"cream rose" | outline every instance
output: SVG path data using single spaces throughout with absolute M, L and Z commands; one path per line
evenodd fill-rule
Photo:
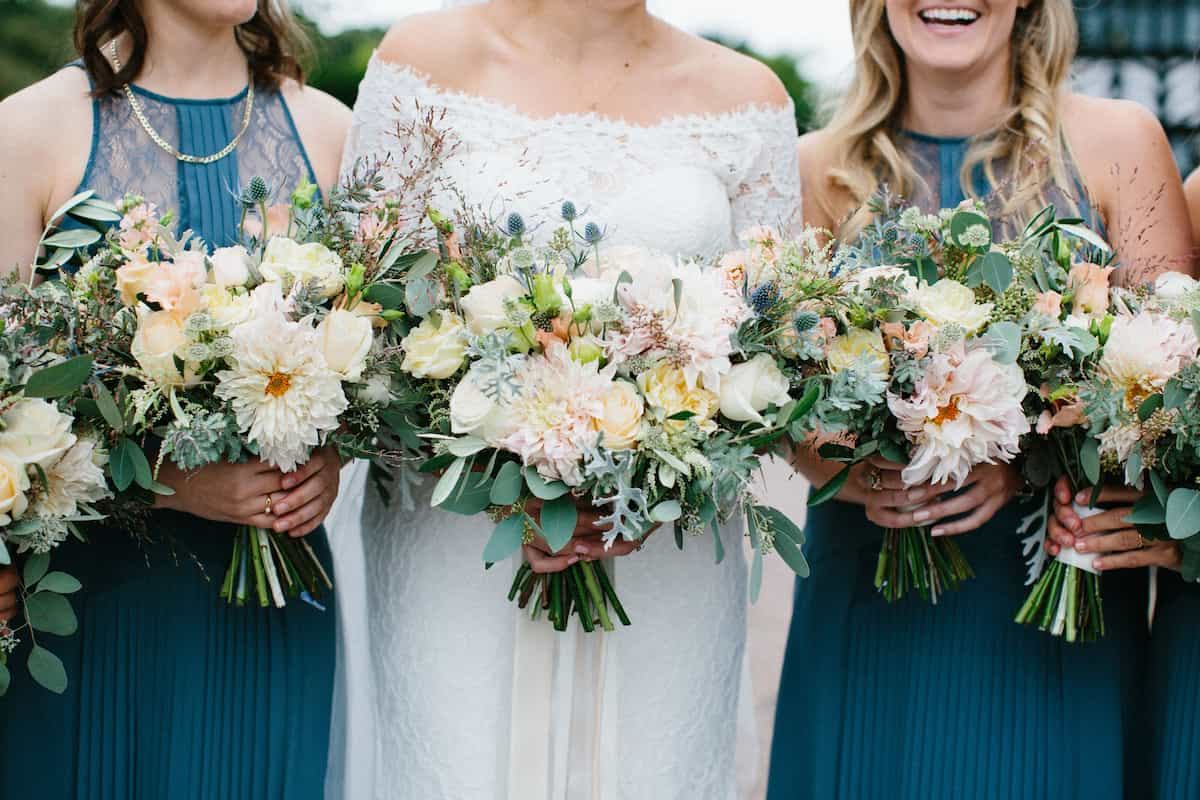
M 3 429 L 0 433 L 0 448 L 11 454 L 25 464 L 37 464 L 44 469 L 48 467 L 65 453 L 76 441 L 76 437 L 72 432 L 72 417 L 64 414 L 53 404 L 45 400 L 27 398 L 18 401 L 2 415 Z
M 694 415 L 691 419 L 705 430 L 712 430 L 716 427 L 712 420 L 719 406 L 719 396 L 697 384 L 690 386 L 682 369 L 665 364 L 638 375 L 637 381 L 647 402 L 653 407 L 661 410 L 669 417 L 684 411 L 690 411 Z M 679 428 L 684 425 L 684 421 L 667 423 Z
M 432 315 L 410 332 L 401 343 L 405 356 L 400 368 L 419 378 L 445 379 L 454 374 L 463 364 L 466 351 L 465 328 L 461 319 L 453 315 L 441 314 L 439 324 Z
M 217 249 L 210 258 L 212 269 L 212 276 L 215 283 L 223 287 L 242 287 L 250 280 L 250 257 L 245 248 L 240 245 Z
M 338 374 L 344 381 L 357 382 L 361 379 L 373 341 L 373 331 L 370 318 L 345 310 L 332 310 L 317 327 L 317 337 L 328 367 Z
M 525 295 L 526 291 L 522 284 L 511 276 L 503 275 L 491 281 L 472 287 L 460 301 L 467 327 L 473 334 L 483 335 L 508 326 L 508 318 L 505 306 L 507 301 L 519 299 Z
M 25 464 L 13 454 L 5 450 L 0 450 L 0 525 L 6 525 L 24 514 L 28 506 L 27 493 L 30 487 L 30 481 Z
M 232 294 L 227 290 L 215 284 L 207 284 L 201 291 L 201 297 L 208 312 L 216 327 L 223 329 L 230 329 L 249 320 L 253 311 L 251 299 L 249 295 Z
M 636 387 L 630 382 L 623 380 L 616 380 L 609 391 L 604 395 L 602 412 L 597 421 L 598 427 L 602 435 L 602 445 L 612 450 L 625 450 L 633 448 L 640 437 L 645 405 L 643 398 Z
M 157 266 L 148 260 L 144 254 L 138 253 L 115 271 L 117 289 L 125 306 L 133 306 L 137 304 L 139 294 L 144 294 L 147 290 L 147 285 Z
M 974 292 L 964 285 L 952 280 L 943 279 L 934 284 L 921 287 L 915 294 L 917 310 L 926 320 L 940 327 L 945 325 L 952 324 L 962 327 L 968 335 L 976 333 L 988 323 L 990 314 L 993 308 L 992 304 L 980 304 L 976 302 Z
M 1156 296 L 1166 299 L 1179 299 L 1194 291 L 1197 286 L 1197 281 L 1184 273 L 1171 271 L 1160 274 L 1155 281 L 1154 292 Z
M 335 296 L 342 290 L 344 281 L 343 262 L 339 256 L 319 243 L 300 244 L 287 237 L 274 237 L 269 241 L 259 270 L 266 281 L 287 285 L 295 281 L 313 286 L 321 297 L 328 298 Z
M 760 353 L 748 362 L 734 365 L 722 380 L 720 392 L 720 411 L 728 419 L 738 422 L 754 421 L 760 423 L 764 422 L 761 412 L 771 405 L 781 406 L 789 401 L 790 382 L 778 367 L 774 358 L 765 353 Z
M 190 342 L 183 329 L 183 323 L 173 315 L 164 311 L 150 311 L 143 307 L 139 316 L 139 323 L 131 344 L 131 354 L 151 379 L 163 386 L 181 386 L 186 382 L 175 363 L 176 355 L 181 354 Z
M 868 330 L 854 328 L 844 335 L 835 337 L 828 346 L 827 359 L 831 370 L 836 373 L 859 365 L 864 361 L 869 365 L 872 373 L 881 379 L 886 380 L 890 372 L 890 361 L 880 331 L 876 329 Z
M 488 396 L 479 386 L 475 369 L 471 369 L 457 386 L 451 397 L 449 406 L 452 432 L 459 435 L 475 435 L 490 443 L 498 443 L 511 433 L 515 427 L 512 415 L 507 413 L 496 400 Z

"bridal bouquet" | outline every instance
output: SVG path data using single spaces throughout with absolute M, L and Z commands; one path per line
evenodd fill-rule
M 1017 324 L 1027 297 L 1022 284 L 1014 280 L 1017 243 L 994 243 L 991 222 L 976 205 L 927 216 L 915 208 L 898 209 L 886 196 L 875 201 L 876 221 L 853 246 L 844 247 L 839 255 L 850 280 L 847 311 L 830 323 L 822 368 L 826 387 L 818 415 L 824 434 L 840 434 L 841 440 L 821 446 L 822 455 L 849 465 L 810 498 L 810 506 L 833 499 L 847 480 L 851 466 L 875 455 L 906 465 L 901 476 L 909 486 L 930 482 L 956 490 L 976 465 L 1012 461 L 1029 426 L 1022 408 L 1027 386 L 1016 362 L 1021 332 Z M 927 527 L 885 531 L 874 583 L 886 600 L 893 603 L 913 591 L 935 604 L 940 595 L 974 575 L 954 539 L 932 537 Z
M 306 462 L 314 448 L 335 444 L 343 454 L 388 459 L 377 447 L 376 432 L 397 408 L 390 389 L 394 346 L 390 345 L 389 311 L 372 298 L 392 301 L 391 274 L 404 266 L 393 212 L 386 204 L 362 208 L 375 177 L 355 174 L 323 204 L 315 201 L 315 186 L 298 186 L 287 205 L 269 206 L 273 191 L 258 177 L 241 192 L 243 245 L 212 251 L 188 232 L 176 237 L 169 217 L 134 195 L 119 204 L 119 224 L 107 232 L 98 251 L 77 271 L 61 276 L 72 310 L 64 322 L 81 351 L 94 354 L 96 378 L 89 387 L 110 447 L 110 474 L 117 491 L 170 492 L 156 481 L 147 447 L 184 470 L 255 456 L 287 473 Z M 333 584 L 308 542 L 264 529 L 239 529 L 220 591 L 223 598 L 242 606 L 253 593 L 260 605 L 284 606 L 289 595 L 311 601 Z
M 11 564 L 15 555 L 26 555 L 17 580 L 24 620 L 21 626 L 0 625 L 0 694 L 6 693 L 11 678 L 6 660 L 24 637 L 32 642 L 26 665 L 32 679 L 57 694 L 66 690 L 68 680 L 62 661 L 50 651 L 41 635 L 66 636 L 76 633 L 78 621 L 67 596 L 81 589 L 79 581 L 67 573 L 50 569 L 53 552 L 71 536 L 83 540 L 78 524 L 103 518 L 96 505 L 111 497 L 105 474 L 107 453 L 93 426 L 83 390 L 92 373 L 92 360 L 71 341 L 53 340 L 46 334 L 55 317 L 38 311 L 65 307 L 65 295 L 57 284 L 46 284 L 31 290 L 14 283 L 6 287 L 0 301 L 0 450 L 0 564 Z M 31 294 L 40 299 L 40 305 L 28 302 Z M 65 358 L 59 350 L 67 350 L 76 354 Z
M 1200 494 L 1195 487 L 1200 458 L 1200 407 L 1193 397 L 1200 384 L 1200 345 L 1196 329 L 1200 299 L 1194 280 L 1183 274 L 1168 273 L 1159 278 L 1153 293 L 1107 289 L 1109 269 L 1082 263 L 1071 270 L 1066 302 L 1051 293 L 1040 305 L 1056 310 L 1060 303 L 1073 306 L 1065 324 L 1077 327 L 1074 337 L 1045 336 L 1045 364 L 1069 361 L 1072 348 L 1080 368 L 1053 370 L 1048 397 L 1057 407 L 1043 412 L 1038 433 L 1047 433 L 1074 491 L 1113 480 L 1147 491 L 1127 520 L 1150 538 L 1172 538 L 1183 542 L 1185 574 L 1200 576 Z M 1105 635 L 1099 576 L 1092 566 L 1093 558 L 1066 548 L 1043 569 L 1016 620 L 1072 641 L 1093 641 Z M 1042 568 L 1044 524 L 1033 530 L 1028 545 L 1035 555 L 1034 569 Z M 1077 506 L 1075 511 L 1085 518 L 1100 511 Z
M 528 244 L 526 222 L 514 213 L 501 226 L 464 217 L 452 221 L 433 215 L 443 238 L 438 261 L 413 294 L 436 301 L 409 307 L 413 325 L 403 344 L 403 369 L 423 384 L 432 417 L 428 439 L 436 453 L 422 469 L 441 472 L 431 504 L 461 514 L 489 513 L 497 524 L 482 554 L 487 564 L 505 560 L 538 535 L 557 553 L 573 538 L 580 503 L 601 509 L 605 542 L 640 540 L 659 524 L 674 523 L 676 543 L 710 529 L 718 562 L 725 555 L 717 525 L 742 512 L 756 552 L 752 576 L 755 595 L 761 578 L 763 554 L 775 550 L 798 574 L 806 574 L 802 532 L 782 513 L 754 502 L 749 485 L 761 451 L 805 424 L 819 392 L 779 355 L 799 340 L 797 328 L 815 325 L 817 317 L 802 308 L 838 291 L 818 251 L 762 233 L 757 246 L 718 265 L 675 259 L 645 249 L 608 248 L 598 225 L 578 229 L 575 205 L 564 203 L 561 226 L 544 247 Z M 602 564 L 581 562 L 556 575 L 535 574 L 526 563 L 518 571 L 508 596 L 536 617 L 543 614 L 563 631 L 574 613 L 585 631 L 614 629 L 612 615 L 628 626 L 629 619 Z M 768 241 L 771 265 L 760 263 Z

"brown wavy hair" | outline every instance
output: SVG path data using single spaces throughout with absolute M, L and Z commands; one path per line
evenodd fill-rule
M 1077 26 L 1071 0 L 1033 0 L 1029 7 L 1018 13 L 1011 44 L 1012 69 L 1009 104 L 996 128 L 973 138 L 960 177 L 966 196 L 974 196 L 972 176 L 979 166 L 996 186 L 995 164 L 1006 161 L 1019 170 L 1023 180 L 1002 195 L 1002 213 L 1030 218 L 1046 204 L 1045 186 L 1056 185 L 1069 198 L 1076 194 L 1067 165 L 1070 157 L 1062 128 L 1061 100 L 1068 87 L 1069 72 L 1077 47 Z M 898 143 L 899 118 L 905 101 L 904 56 L 889 27 L 882 0 L 849 0 L 856 57 L 855 76 L 826 129 L 836 150 L 829 178 L 831 186 L 846 192 L 856 209 L 839 232 L 852 239 L 868 222 L 871 214 L 865 203 L 883 183 L 903 197 L 922 184 L 924 179 Z M 829 199 L 827 211 L 837 220 L 843 213 Z
M 74 33 L 75 48 L 93 82 L 95 96 L 106 95 L 135 80 L 143 68 L 149 33 L 138 0 L 77 0 Z M 256 86 L 278 89 L 282 81 L 290 78 L 302 83 L 306 75 L 303 65 L 311 50 L 307 34 L 282 0 L 258 0 L 257 12 L 251 20 L 236 27 L 235 36 L 248 60 Z M 102 49 L 109 41 L 124 33 L 130 36 L 133 50 L 119 72 L 115 71 L 107 55 Z

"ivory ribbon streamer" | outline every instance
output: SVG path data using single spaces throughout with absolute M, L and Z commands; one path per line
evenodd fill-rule
M 1065 564 L 1076 567 L 1093 574 L 1100 574 L 1094 567 L 1093 563 L 1099 555 L 1094 553 L 1084 554 L 1079 553 L 1074 548 L 1062 547 L 1055 560 Z M 1073 511 L 1082 519 L 1088 518 L 1103 513 L 1104 509 L 1085 507 L 1073 503 Z

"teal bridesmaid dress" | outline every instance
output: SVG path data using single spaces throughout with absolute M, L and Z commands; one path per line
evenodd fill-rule
M 811 578 L 798 580 L 776 715 L 767 800 L 1114 800 L 1145 795 L 1133 736 L 1138 712 L 1136 688 L 1144 667 L 1146 586 L 1144 574 L 1106 574 L 1103 588 L 1108 635 L 1101 643 L 1071 645 L 1012 621 L 1027 592 L 1017 527 L 1030 510 L 1019 500 L 1011 503 L 982 528 L 957 538 L 977 576 L 932 606 L 915 596 L 889 606 L 872 585 L 883 530 L 868 522 L 861 507 L 836 501 L 810 510 L 806 530 Z M 928 211 L 958 205 L 964 198 L 959 178 L 969 142 L 907 134 L 903 142 L 937 196 L 913 199 Z M 986 180 L 979 174 L 976 185 L 986 191 Z
M 335 614 L 294 599 L 285 609 L 234 608 L 218 598 L 219 584 L 231 553 L 234 527 L 164 510 L 150 514 L 151 544 L 138 545 L 125 530 L 100 526 L 88 530 L 89 543 L 67 542 L 55 555 L 54 565 L 78 577 L 85 588 L 71 599 L 80 620 L 80 633 L 68 638 L 44 637 L 53 651 L 63 657 L 71 684 L 64 695 L 54 695 L 33 684 L 21 668 L 13 669 L 13 684 L 0 706 L 0 798 L 36 797 L 51 800 L 309 800 L 322 798 L 328 748 L 335 654 Z M 301 179 L 316 181 L 283 97 L 277 91 L 257 90 L 249 130 L 233 154 L 211 165 L 182 164 L 155 145 L 136 120 L 123 94 L 95 99 L 92 155 L 82 185 L 114 200 L 133 190 L 165 210 L 177 211 L 180 230 L 193 230 L 214 248 L 234 243 L 239 212 L 232 194 L 255 174 L 278 186 L 283 201 Z M 134 88 L 153 128 L 185 154 L 206 155 L 221 150 L 240 129 L 247 93 L 219 100 L 177 100 Z M 323 531 L 308 538 L 328 566 L 329 550 Z M 11 657 L 20 665 L 26 655 L 21 649 Z
M 1186 583 L 1178 573 L 1159 569 L 1157 609 L 1151 636 L 1149 676 L 1147 686 L 1150 735 L 1147 753 L 1151 768 L 1151 790 L 1145 795 L 1161 800 L 1194 800 L 1200 796 L 1200 654 L 1200 585 Z

